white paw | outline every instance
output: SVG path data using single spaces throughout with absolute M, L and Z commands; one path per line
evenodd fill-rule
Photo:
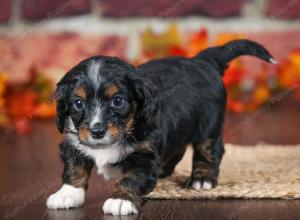
M 195 180 L 194 182 L 193 180 L 192 187 L 193 189 L 199 191 L 201 189 L 207 190 L 212 189 L 212 183 L 209 181 L 204 181 L 201 185 L 201 181 Z
M 84 203 L 85 191 L 83 188 L 76 188 L 70 185 L 66 184 L 64 184 L 57 192 L 49 196 L 46 203 L 48 208 L 53 209 L 67 209 L 80 206 Z
M 106 200 L 103 206 L 103 210 L 105 214 L 120 215 L 124 215 L 137 214 L 138 212 L 136 207 L 133 203 L 128 200 L 118 199 L 111 198 Z

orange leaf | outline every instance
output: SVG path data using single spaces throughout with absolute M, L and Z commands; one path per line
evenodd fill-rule
M 37 117 L 46 119 L 47 118 L 53 118 L 51 117 L 55 116 L 56 112 L 56 106 L 55 102 L 49 104 L 47 103 L 43 103 L 38 106 L 38 110 L 36 115 Z

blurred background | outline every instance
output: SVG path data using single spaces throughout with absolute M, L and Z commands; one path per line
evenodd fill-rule
M 54 121 L 55 113 L 55 105 L 53 94 L 56 82 L 72 67 L 87 57 L 99 54 L 119 57 L 135 65 L 140 64 L 152 58 L 178 55 L 190 57 L 207 47 L 223 44 L 233 39 L 244 38 L 255 40 L 264 45 L 274 56 L 279 64 L 271 65 L 250 57 L 235 60 L 227 70 L 224 79 L 228 92 L 228 108 L 225 129 L 225 142 L 248 145 L 263 142 L 274 144 L 300 144 L 299 126 L 300 92 L 300 0 L 142 0 L 0 0 L 0 122 L 2 142 L 21 137 L 24 143 L 27 137 L 37 136 L 42 133 L 41 137 L 59 139 L 60 136 L 56 130 Z

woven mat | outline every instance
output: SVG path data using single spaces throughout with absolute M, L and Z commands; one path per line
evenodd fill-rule
M 149 198 L 156 199 L 210 199 L 233 198 L 243 198 L 247 199 L 254 198 L 272 198 L 293 199 L 300 198 L 300 145 L 296 146 L 282 146 L 260 145 L 254 147 L 246 146 L 241 147 L 232 145 L 225 145 L 226 152 L 223 159 L 220 170 L 219 185 L 215 188 L 211 190 L 205 190 L 197 191 L 190 189 L 185 189 L 181 187 L 183 183 L 190 174 L 192 149 L 189 147 L 182 161 L 177 166 L 174 174 L 170 177 L 159 180 L 157 186 L 153 192 L 148 195 Z

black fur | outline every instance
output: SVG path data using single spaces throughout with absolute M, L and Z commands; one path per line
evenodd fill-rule
M 57 124 L 60 131 L 64 130 L 66 115 L 71 117 L 77 130 L 65 132 L 72 132 L 76 135 L 80 127 L 87 126 L 91 119 L 92 109 L 96 104 L 97 100 L 101 102 L 105 109 L 104 123 L 114 122 L 116 126 L 127 123 L 130 115 L 134 114 L 134 123 L 130 133 L 126 133 L 124 129 L 120 127 L 118 141 L 124 147 L 133 146 L 134 151 L 120 161 L 111 165 L 120 169 L 124 175 L 119 180 L 113 197 L 124 198 L 128 199 L 135 203 L 138 208 L 141 204 L 141 196 L 152 191 L 156 183 L 158 176 L 164 177 L 170 175 L 184 154 L 187 144 L 192 144 L 194 148 L 193 171 L 190 178 L 187 182 L 188 187 L 195 181 L 209 181 L 216 187 L 220 164 L 224 150 L 224 146 L 222 138 L 224 118 L 226 106 L 226 91 L 221 77 L 228 63 L 233 59 L 241 55 L 252 55 L 271 62 L 272 57 L 267 50 L 257 43 L 246 40 L 237 40 L 220 47 L 216 47 L 205 50 L 193 58 L 173 57 L 153 60 L 137 67 L 132 66 L 116 58 L 100 56 L 87 59 L 71 70 L 60 82 L 57 89 Z M 69 168 L 79 163 L 88 170 L 92 168 L 93 161 L 77 151 L 69 150 L 75 147 L 67 140 L 62 145 L 62 153 L 65 165 L 64 182 L 68 182 L 69 177 L 72 173 Z M 107 85 L 112 82 L 117 84 L 126 101 L 126 107 L 116 112 L 109 107 L 109 100 L 105 98 L 102 86 Z M 91 60 L 104 63 L 101 72 L 104 82 L 96 92 L 87 77 L 86 70 Z M 97 99 L 89 94 L 86 101 L 86 110 L 79 112 L 73 110 L 74 90 L 79 83 L 85 86 L 88 94 L 98 93 Z M 99 144 L 99 148 L 108 146 Z

